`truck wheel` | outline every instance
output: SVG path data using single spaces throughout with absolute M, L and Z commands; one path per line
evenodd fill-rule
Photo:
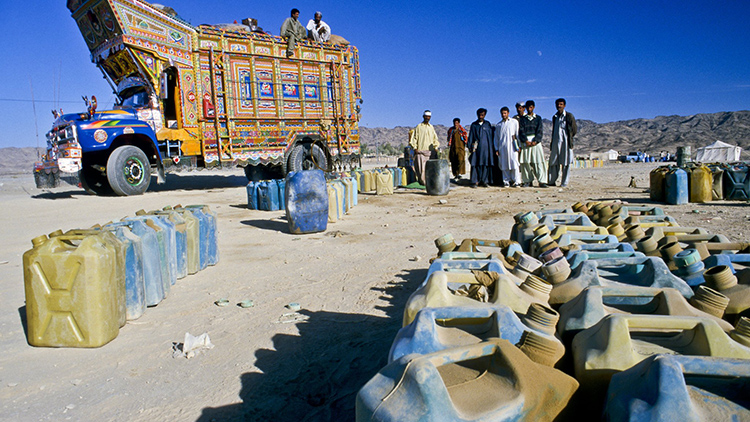
M 295 145 L 289 155 L 288 161 L 287 172 L 306 170 L 319 169 L 324 171 L 328 171 L 328 162 L 325 153 L 321 147 L 316 144 L 305 143 L 307 144 L 299 144 Z
M 107 179 L 116 195 L 122 196 L 139 195 L 144 193 L 148 189 L 151 179 L 150 164 L 146 155 L 140 148 L 129 145 L 125 145 L 119 147 L 112 152 L 107 161 Z
M 82 166 L 78 174 L 81 185 L 86 192 L 90 194 L 103 196 L 112 194 L 112 190 L 106 176 L 100 171 L 94 168 L 92 163 L 84 157 L 82 161 Z

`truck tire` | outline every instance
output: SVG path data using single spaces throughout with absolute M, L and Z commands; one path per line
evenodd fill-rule
M 146 155 L 140 148 L 130 145 L 125 145 L 119 147 L 112 152 L 107 161 L 106 171 L 107 175 L 106 177 L 114 193 L 120 196 L 142 195 L 148 188 L 151 181 L 150 164 Z
M 112 190 L 106 176 L 100 171 L 93 167 L 94 163 L 90 162 L 84 155 L 81 170 L 79 170 L 78 177 L 82 187 L 87 193 L 100 196 L 111 195 L 113 191 Z
M 287 172 L 306 170 L 319 169 L 324 171 L 328 171 L 328 161 L 325 153 L 321 147 L 314 143 L 307 143 L 301 144 L 297 143 L 293 148 L 289 155 L 288 159 Z

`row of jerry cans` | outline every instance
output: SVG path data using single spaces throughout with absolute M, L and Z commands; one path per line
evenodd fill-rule
M 247 192 L 247 198 L 248 208 L 254 210 L 274 211 L 285 210 L 285 191 L 286 183 L 285 179 L 275 179 L 271 180 L 263 180 L 255 182 L 249 182 L 246 188 Z
M 340 176 L 339 178 L 328 180 L 326 186 L 328 198 L 328 222 L 331 223 L 343 218 L 344 215 L 349 213 L 351 209 L 358 204 L 358 190 L 357 192 L 358 183 L 355 177 Z
M 605 166 L 603 160 L 599 159 L 576 159 L 573 163 L 573 168 L 596 168 Z
M 706 165 L 690 163 L 692 164 L 684 168 L 669 166 L 662 166 L 650 171 L 650 196 L 652 200 L 674 204 L 684 204 L 690 202 L 700 203 L 723 199 L 736 200 L 750 200 L 750 177 L 747 164 L 743 163 L 727 164 L 710 164 Z
M 352 172 L 352 176 L 356 178 L 358 183 L 358 189 L 360 193 L 367 193 L 375 191 L 379 195 L 383 195 L 392 194 L 395 188 L 408 185 L 415 177 L 412 170 L 404 167 L 393 167 L 389 168 L 384 168 L 369 170 L 357 170 Z
M 141 209 L 135 216 L 87 229 L 61 230 L 32 239 L 32 248 L 23 255 L 28 343 L 33 346 L 56 347 L 99 347 L 114 339 L 126 321 L 140 318 L 147 307 L 157 305 L 166 297 L 177 280 L 219 262 L 216 215 L 205 205 L 168 207 L 147 213 Z

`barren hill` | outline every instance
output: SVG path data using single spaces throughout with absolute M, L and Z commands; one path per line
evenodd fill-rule
M 750 150 L 750 111 L 738 111 L 707 114 L 698 114 L 690 116 L 661 116 L 651 119 L 638 119 L 605 123 L 598 123 L 583 119 L 578 120 L 579 133 L 576 142 L 576 151 L 582 153 L 603 151 L 614 149 L 625 153 L 635 149 L 651 153 L 657 153 L 662 150 L 674 152 L 678 146 L 690 146 L 695 149 L 718 140 L 731 144 L 739 145 L 744 149 L 743 156 Z M 371 147 L 386 143 L 398 147 L 406 145 L 409 127 L 396 127 L 391 129 L 360 127 L 361 142 Z M 440 125 L 434 125 L 442 146 L 446 145 L 447 127 Z M 550 120 L 544 119 L 544 133 L 545 145 L 550 141 L 552 124 Z
M 46 152 L 40 148 L 37 154 L 37 148 L 31 147 L 20 148 L 14 147 L 7 147 L 5 148 L 0 148 L 0 174 L 4 175 L 11 174 L 32 174 L 34 162 L 38 160 L 38 156 Z

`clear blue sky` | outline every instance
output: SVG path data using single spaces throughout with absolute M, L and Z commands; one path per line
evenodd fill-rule
M 511 106 L 518 100 L 535 99 L 538 113 L 548 118 L 554 113 L 553 99 L 564 96 L 576 118 L 604 122 L 662 115 L 685 115 L 750 109 L 750 1 L 699 2 L 695 1 L 604 1 L 530 2 L 524 7 L 520 2 L 398 1 L 258 1 L 156 0 L 171 6 L 191 24 L 239 22 L 244 17 L 256 17 L 263 29 L 275 34 L 293 6 L 301 10 L 304 24 L 319 9 L 335 33 L 348 39 L 360 50 L 363 105 L 361 125 L 369 127 L 411 126 L 419 123 L 423 109 L 433 110 L 433 123 L 449 124 L 455 115 L 467 123 L 474 119 L 477 107 L 489 108 L 488 121 L 497 121 L 500 107 Z M 67 112 L 84 110 L 80 95 L 97 95 L 101 107 L 111 105 L 114 97 L 98 69 L 90 62 L 88 50 L 63 0 L 0 1 L 0 58 L 0 146 L 36 146 L 36 132 L 30 87 L 33 83 L 40 146 L 52 121 L 51 108 L 60 106 Z

